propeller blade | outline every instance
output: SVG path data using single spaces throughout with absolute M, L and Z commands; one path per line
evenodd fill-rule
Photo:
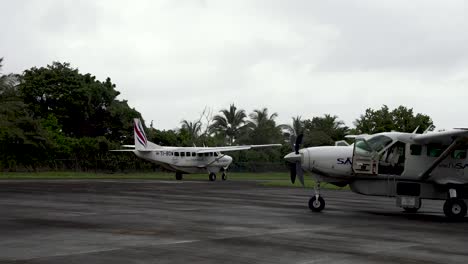
M 303 134 L 299 134 L 297 138 L 296 139 L 294 147 L 294 150 L 296 154 L 299 154 L 300 145 L 302 144 L 303 136 L 304 136 Z
M 296 176 L 297 169 L 296 171 L 296 166 L 294 164 L 290 164 L 290 175 L 291 181 L 294 185 L 295 182 Z
M 300 162 L 296 162 L 296 166 L 295 167 L 297 176 L 303 187 L 304 186 L 305 188 L 304 177 L 304 173 Z
M 293 133 L 290 138 L 290 142 L 292 150 L 293 151 L 295 151 L 295 145 L 296 137 Z

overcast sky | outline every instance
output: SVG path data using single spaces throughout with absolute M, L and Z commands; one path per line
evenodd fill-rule
M 383 1 L 354 1 L 350 0 L 298 1 L 256 1 L 250 0 L 212 1 L 169 0 L 165 1 L 94 1 L 0 0 L 2 10 L 0 18 L 0 57 L 4 57 L 4 73 L 19 72 L 34 66 L 44 66 L 54 61 L 69 62 L 81 72 L 94 74 L 101 80 L 110 77 L 121 93 L 118 99 L 125 99 L 142 114 L 148 124 L 152 119 L 156 128 L 171 129 L 179 126 L 182 119 L 195 120 L 206 105 L 216 112 L 232 103 L 248 112 L 263 107 L 279 114 L 278 123 L 290 123 L 292 116 L 301 115 L 304 119 L 329 113 L 337 116 L 349 126 L 368 108 L 379 108 L 385 103 L 391 108 L 401 105 L 413 108 L 415 112 L 431 115 L 437 128 L 468 127 L 468 4 L 464 1 L 393 0 Z

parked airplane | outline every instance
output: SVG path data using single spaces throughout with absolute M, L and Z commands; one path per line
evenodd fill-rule
M 124 147 L 132 149 L 112 150 L 113 151 L 129 151 L 135 153 L 136 156 L 145 160 L 155 163 L 168 170 L 175 171 L 177 180 L 182 180 L 183 174 L 208 172 L 210 181 L 216 181 L 216 173 L 222 172 L 222 180 L 226 180 L 227 176 L 226 172 L 233 159 L 229 156 L 220 152 L 229 152 L 233 151 L 246 150 L 254 148 L 281 146 L 281 144 L 251 145 L 215 147 L 167 147 L 158 145 L 152 142 L 148 141 L 142 125 L 140 119 L 134 119 L 134 145 L 124 145 Z
M 463 218 L 467 212 L 467 206 L 464 200 L 468 197 L 468 161 L 467 156 L 468 128 L 462 128 L 439 132 L 433 132 L 420 134 L 412 133 L 388 132 L 371 135 L 348 136 L 356 141 L 351 145 L 341 142 L 336 146 L 313 147 L 301 149 L 302 135 L 297 137 L 293 152 L 288 154 L 283 158 L 291 164 L 291 180 L 294 184 L 296 175 L 304 186 L 303 171 L 310 172 L 317 182 L 314 195 L 309 201 L 309 209 L 318 212 L 325 208 L 325 202 L 320 193 L 320 182 L 326 182 L 341 186 L 349 185 L 352 191 L 360 194 L 369 195 L 396 197 L 396 204 L 408 212 L 416 212 L 421 206 L 421 199 L 429 199 L 446 200 L 443 207 L 444 214 L 450 218 Z

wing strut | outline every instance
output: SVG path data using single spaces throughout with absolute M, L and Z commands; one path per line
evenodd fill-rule
M 430 174 L 441 162 L 447 158 L 447 157 L 451 152 L 453 150 L 457 147 L 458 142 L 460 138 L 457 138 L 453 140 L 453 141 L 436 160 L 432 163 L 430 167 L 420 175 L 420 180 L 423 181 L 427 180 L 430 176 Z

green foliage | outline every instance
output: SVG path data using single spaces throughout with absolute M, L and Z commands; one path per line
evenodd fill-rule
M 210 130 L 214 133 L 222 136 L 226 138 L 226 142 L 228 145 L 232 145 L 240 135 L 242 128 L 245 122 L 246 115 L 244 109 L 239 109 L 232 103 L 228 109 L 224 109 L 220 110 L 220 115 L 213 116 L 213 123 L 210 127 Z
M 242 141 L 248 144 L 267 144 L 280 143 L 284 140 L 281 132 L 282 126 L 277 126 L 275 120 L 278 115 L 277 113 L 269 114 L 267 108 L 261 108 L 253 111 L 249 116 L 251 120 L 247 121 L 243 135 Z
M 111 145 L 116 146 L 120 142 L 133 137 L 133 118 L 142 116 L 134 109 L 130 109 L 125 101 L 116 100 L 117 92 L 114 85 L 108 77 L 103 83 L 90 74 L 81 74 L 67 63 L 55 62 L 47 67 L 33 68 L 25 71 L 22 76 L 14 75 L 0 75 L 0 101 L 2 106 L 0 110 L 0 140 L 2 151 L 0 155 L 1 168 L 14 170 L 20 165 L 33 170 L 40 166 L 56 167 L 56 160 L 94 160 L 105 157 Z M 80 164 L 83 169 L 90 168 L 90 164 Z
M 78 138 L 84 137 L 109 136 L 115 140 L 127 135 L 121 131 L 129 126 L 126 124 L 131 124 L 131 119 L 135 117 L 141 117 L 138 112 L 129 108 L 125 101 L 115 100 L 119 94 L 109 77 L 103 83 L 90 74 L 82 74 L 67 63 L 54 62 L 54 64 L 39 68 L 34 67 L 25 71 L 21 82 L 19 86 L 22 99 L 36 119 L 46 118 L 51 114 L 55 116 L 63 129 L 65 135 Z
M 363 116 L 362 114 L 354 123 L 356 127 L 355 132 L 359 134 L 371 134 L 391 131 L 412 132 L 419 127 L 418 131 L 421 132 L 433 124 L 432 119 L 428 116 L 419 113 L 415 115 L 412 108 L 408 108 L 401 106 L 390 111 L 387 105 L 383 105 L 381 109 L 375 110 L 368 108 Z
M 0 169 L 16 170 L 20 165 L 34 171 L 39 167 L 60 168 L 73 168 L 86 171 L 98 167 L 98 162 L 103 162 L 106 168 L 112 171 L 150 167 L 149 163 L 138 159 L 131 153 L 117 155 L 108 151 L 124 144 L 134 144 L 133 118 L 141 118 L 141 114 L 124 100 L 116 100 L 119 94 L 109 77 L 104 81 L 98 81 L 94 75 L 81 73 L 67 63 L 54 62 L 44 67 L 27 69 L 22 75 L 10 74 L 1 74 L 2 58 L 0 60 Z M 283 156 L 291 151 L 293 142 L 289 142 L 292 135 L 304 134 L 303 147 L 331 145 L 338 140 L 342 140 L 350 130 L 337 116 L 329 115 L 302 120 L 301 116 L 292 117 L 292 124 L 276 124 L 277 113 L 270 114 L 267 108 L 256 109 L 248 115 L 232 103 L 228 108 L 220 110 L 218 115 L 212 117 L 210 108 L 205 108 L 199 120 L 192 121 L 182 120 L 180 129 L 170 130 L 156 130 L 151 124 L 149 128 L 144 127 L 149 140 L 162 146 L 214 146 L 248 144 L 263 144 L 282 143 L 282 148 L 269 148 L 230 153 L 238 164 L 252 170 L 261 169 L 255 166 L 262 163 L 284 165 Z M 401 106 L 391 111 L 384 105 L 380 110 L 368 109 L 355 123 L 356 127 L 352 133 L 375 133 L 393 130 L 412 132 L 417 126 L 421 132 L 433 123 L 430 117 L 422 114 L 414 114 L 412 109 Z

